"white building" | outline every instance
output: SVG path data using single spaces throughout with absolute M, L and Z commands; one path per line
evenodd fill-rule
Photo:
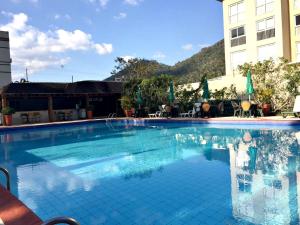
M 11 71 L 11 61 L 10 54 L 9 37 L 9 33 L 4 31 L 0 31 L 0 88 L 12 82 Z

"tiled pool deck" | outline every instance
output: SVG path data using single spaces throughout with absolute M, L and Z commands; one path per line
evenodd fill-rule
M 42 223 L 41 219 L 37 216 L 28 208 L 20 201 L 0 185 L 0 223 L 1 225 L 2 220 L 5 225 L 39 225 Z
M 28 208 L 20 201 L 0 185 L 0 225 L 1 225 L 1 218 L 5 225 L 40 225 L 42 222 L 38 216 L 37 216 Z M 212 118 L 208 119 L 194 118 L 177 118 L 173 119 L 155 118 L 136 119 L 132 118 L 119 118 L 115 120 L 121 121 L 124 120 L 140 121 L 177 122 L 189 122 L 194 123 L 217 124 L 245 124 L 278 125 L 300 125 L 300 118 L 288 118 L 284 119 L 281 117 L 274 117 L 252 118 L 243 118 L 226 117 L 222 118 Z M 47 127 L 67 125 L 78 124 L 101 122 L 105 122 L 105 119 L 95 119 L 91 120 L 71 121 L 65 122 L 45 123 L 41 124 L 19 125 L 7 127 L 4 126 L 0 127 L 0 131 L 25 129 L 28 128 Z
M 190 122 L 194 123 L 215 124 L 246 124 L 244 125 L 250 124 L 254 125 L 257 124 L 264 125 L 262 124 L 271 125 L 300 125 L 300 118 L 296 118 L 292 117 L 284 118 L 280 116 L 275 116 L 271 117 L 248 118 L 232 117 L 226 117 L 210 118 L 206 119 L 202 118 L 129 118 L 105 119 L 98 119 L 84 120 L 66 121 L 60 122 L 42 123 L 28 124 L 8 126 L 0 126 L 0 131 L 28 128 L 48 127 L 59 126 L 71 125 L 76 124 L 92 123 L 99 122 L 104 122 L 109 120 L 124 121 L 122 120 L 135 121 L 144 121 L 175 122 Z

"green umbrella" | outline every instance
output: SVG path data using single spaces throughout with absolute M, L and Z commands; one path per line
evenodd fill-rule
M 210 94 L 208 84 L 207 78 L 205 78 L 203 88 L 203 93 L 202 97 L 207 100 L 210 98 Z
M 256 168 L 257 152 L 257 148 L 253 147 L 250 147 L 249 150 L 250 159 L 249 164 L 249 170 L 252 175 L 255 172 Z
M 138 87 L 138 90 L 136 94 L 137 96 L 137 103 L 139 106 L 143 104 L 143 101 L 140 87 Z
M 174 90 L 174 86 L 173 81 L 170 82 L 169 93 L 168 99 L 170 103 L 170 104 L 174 102 L 175 98 Z
M 254 89 L 251 75 L 251 71 L 249 70 L 248 69 L 247 76 L 247 82 L 246 87 L 247 91 L 246 89 L 248 96 L 249 94 L 249 102 L 251 98 L 251 96 L 254 92 Z

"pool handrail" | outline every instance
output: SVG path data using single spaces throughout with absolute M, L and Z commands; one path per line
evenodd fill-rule
M 10 193 L 11 188 L 10 187 L 10 176 L 9 172 L 6 168 L 0 167 L 0 172 L 1 172 L 5 175 L 6 179 L 6 188 Z
M 42 225 L 53 225 L 60 224 L 75 225 L 80 225 L 79 222 L 78 223 L 75 219 L 68 217 L 58 217 L 54 218 L 44 222 Z

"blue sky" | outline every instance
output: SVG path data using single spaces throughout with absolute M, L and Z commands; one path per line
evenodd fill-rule
M 101 80 L 109 76 L 114 66 L 114 59 L 119 56 L 124 57 L 137 57 L 157 60 L 160 62 L 172 65 L 179 61 L 189 57 L 200 50 L 204 46 L 212 44 L 223 38 L 223 24 L 221 3 L 215 0 L 191 0 L 187 1 L 181 0 L 1 0 L 0 30 L 10 30 L 11 44 L 11 51 L 13 62 L 13 78 L 18 79 L 24 75 L 26 66 L 29 72 L 29 80 L 34 81 L 70 81 L 73 74 L 75 80 Z

